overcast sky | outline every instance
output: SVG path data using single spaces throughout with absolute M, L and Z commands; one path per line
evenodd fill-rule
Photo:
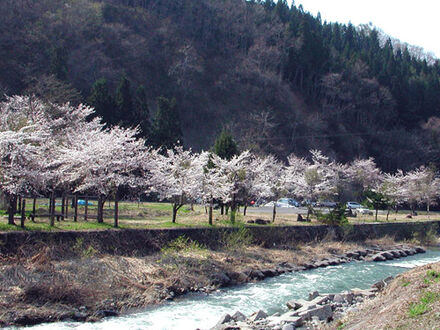
M 387 34 L 409 44 L 423 47 L 426 52 L 432 52 L 438 59 L 440 55 L 440 0 L 420 0 L 416 1 L 402 0 L 295 0 L 296 7 L 302 4 L 305 11 L 308 11 L 314 15 L 320 12 L 323 21 L 346 23 L 350 22 L 355 25 L 364 24 L 371 22 Z

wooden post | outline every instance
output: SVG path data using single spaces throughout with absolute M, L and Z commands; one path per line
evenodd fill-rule
M 20 224 L 21 228 L 24 228 L 25 218 L 25 210 L 26 200 L 23 198 L 21 201 L 21 220 Z
M 78 197 L 76 194 L 74 197 L 74 220 L 72 221 L 77 222 L 78 214 Z
M 116 192 L 115 196 L 114 209 L 114 227 L 117 228 L 118 226 L 118 196 Z
M 88 197 L 85 197 L 85 210 L 84 217 L 84 221 L 88 221 L 87 216 L 88 218 Z
M 36 205 L 36 199 L 34 196 L 33 201 L 32 211 L 31 220 L 33 222 L 35 222 Z

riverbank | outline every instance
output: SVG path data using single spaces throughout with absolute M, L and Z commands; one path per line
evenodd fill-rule
M 246 231 L 224 235 L 220 248 L 213 250 L 182 236 L 166 244 L 157 252 L 140 255 L 135 251 L 130 255 L 118 255 L 100 252 L 83 241 L 77 240 L 67 253 L 58 246 L 41 242 L 39 246 L 22 244 L 15 255 L 2 255 L 0 270 L 0 319 L 3 325 L 28 325 L 62 320 L 95 321 L 106 316 L 114 316 L 164 302 L 189 292 L 210 292 L 220 287 L 260 280 L 287 272 L 309 268 L 319 267 L 366 257 L 380 250 L 394 248 L 395 244 L 391 239 L 385 239 L 361 243 L 335 242 L 329 236 L 319 242 L 304 244 L 298 243 L 275 248 L 266 248 L 260 245 L 251 245 Z
M 350 329 L 437 329 L 440 322 L 440 263 L 437 263 L 415 268 L 398 276 L 387 285 L 383 292 L 374 299 L 366 302 L 337 322 L 330 328 Z

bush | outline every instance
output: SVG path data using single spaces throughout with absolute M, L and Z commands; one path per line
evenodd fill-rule
M 234 251 L 238 250 L 243 247 L 251 245 L 253 242 L 253 238 L 252 234 L 248 228 L 241 224 L 236 225 L 237 230 L 229 231 L 223 231 L 221 238 L 221 243 L 224 248 L 229 251 Z
M 206 247 L 196 241 L 193 241 L 183 235 L 181 236 L 180 236 L 174 240 L 169 242 L 166 246 L 161 249 L 161 253 L 165 255 L 168 255 L 176 253 L 194 252 L 198 252 L 205 251 Z
M 343 225 L 348 223 L 347 216 L 346 218 L 345 211 L 345 205 L 343 204 L 337 204 L 336 207 L 327 214 L 324 214 L 320 212 L 315 211 L 315 214 L 317 218 L 317 220 L 325 224 L 332 225 Z
M 63 280 L 61 283 L 54 283 L 40 282 L 27 285 L 23 291 L 23 301 L 31 303 L 35 303 L 43 305 L 47 303 L 62 303 L 72 305 L 83 305 L 85 299 L 89 294 L 93 295 L 93 294 L 84 289 Z
M 437 233 L 438 225 L 433 225 L 428 229 L 424 226 L 415 232 L 414 231 L 413 237 L 413 241 L 414 241 L 420 244 L 427 245 L 434 245 L 438 243 L 438 235 Z

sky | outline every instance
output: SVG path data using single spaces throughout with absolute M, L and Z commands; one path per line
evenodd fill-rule
M 406 43 L 424 48 L 425 52 L 432 52 L 435 57 L 440 58 L 440 0 L 365 0 L 295 0 L 296 7 L 302 4 L 304 10 L 316 15 L 319 11 L 323 21 L 346 23 L 350 22 L 354 25 L 365 24 L 371 23 L 375 26 L 383 30 L 385 33 Z

